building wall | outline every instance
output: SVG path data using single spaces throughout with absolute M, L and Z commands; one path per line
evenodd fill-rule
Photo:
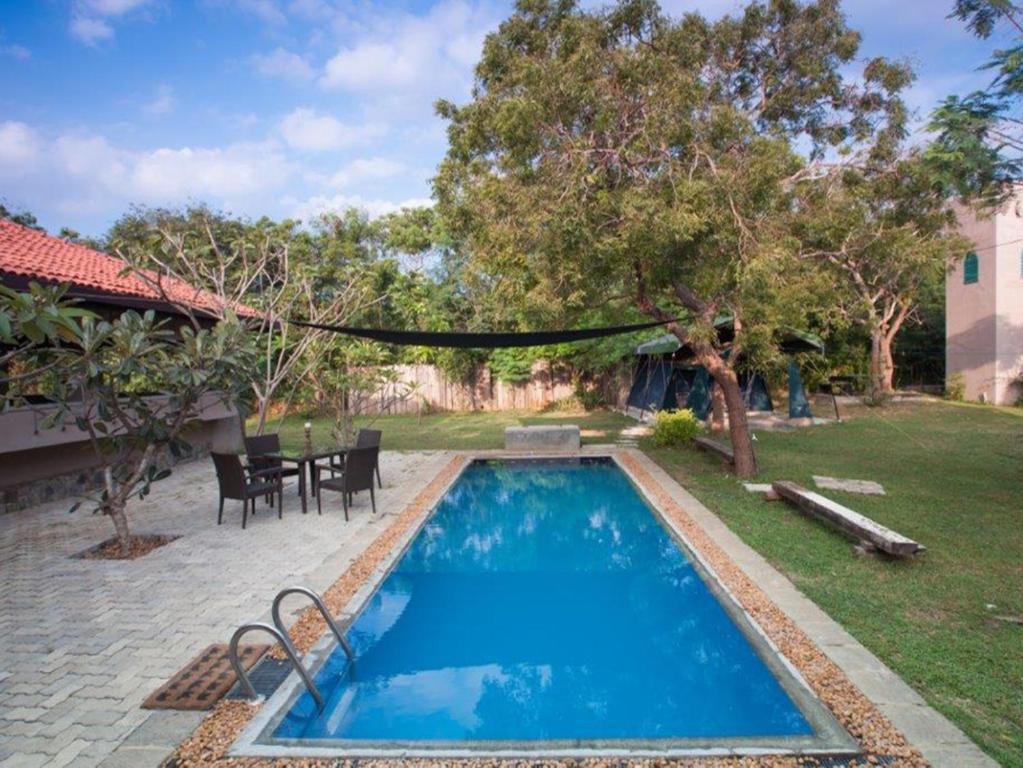
M 996 242 L 996 218 L 977 218 L 971 212 L 963 210 L 959 215 L 961 233 L 973 241 L 978 258 L 979 272 L 978 282 L 964 285 L 963 264 L 960 260 L 949 272 L 946 278 L 946 374 L 949 378 L 958 373 L 963 377 L 966 398 L 970 400 L 993 399 L 995 393 L 997 336 L 996 329 L 996 251 L 993 247 Z
M 47 429 L 43 422 L 53 406 L 29 406 L 0 413 L 0 512 L 14 511 L 47 501 L 79 495 L 99 486 L 102 481 L 95 468 L 97 463 L 86 435 L 71 423 L 64 423 Z M 203 409 L 201 417 L 187 427 L 182 437 L 192 446 L 192 454 L 185 459 L 205 457 L 211 450 L 230 451 L 241 450 L 241 427 L 237 412 L 212 398 Z M 175 463 L 168 454 L 161 460 L 166 466 Z
M 997 264 L 998 284 L 996 298 L 996 361 L 995 402 L 1001 404 L 1013 404 L 1023 396 L 1023 386 L 1018 382 L 1023 374 L 1023 214 L 1023 201 L 1018 201 L 1010 206 L 997 220 Z

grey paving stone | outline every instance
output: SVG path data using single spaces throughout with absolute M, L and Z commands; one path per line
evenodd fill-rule
M 216 481 L 210 461 L 182 465 L 145 500 L 131 505 L 129 512 L 136 533 L 175 533 L 183 538 L 136 561 L 87 561 L 68 558 L 112 534 L 108 519 L 81 513 L 69 514 L 63 501 L 0 516 L 0 570 L 4 575 L 4 589 L 0 591 L 0 636 L 7 638 L 0 659 L 0 759 L 4 765 L 47 765 L 61 760 L 75 766 L 98 765 L 143 724 L 153 731 L 139 731 L 140 745 L 118 757 L 119 765 L 157 765 L 169 750 L 174 712 L 164 726 L 148 725 L 150 713 L 137 709 L 145 697 L 211 642 L 225 642 L 240 623 L 266 615 L 274 594 L 285 586 L 308 583 L 322 590 L 391 522 L 385 515 L 396 512 L 450 460 L 450 452 L 406 453 L 385 452 L 380 456 L 385 487 L 376 496 L 381 515 L 374 518 L 358 503 L 346 524 L 338 500 L 325 505 L 324 514 L 301 514 L 295 487 L 286 490 L 283 521 L 261 510 L 242 532 L 238 514 L 228 513 L 223 526 L 216 526 Z M 140 743 L 148 738 L 158 741 L 157 750 Z M 191 712 L 176 720 L 184 726 Z
M 172 750 L 165 748 L 143 747 L 126 747 L 122 745 L 116 749 L 99 764 L 103 768 L 158 768 Z
M 207 713 L 164 710 L 155 710 L 150 713 L 149 717 L 125 738 L 121 746 L 140 747 L 174 747 L 192 732 L 202 720 Z

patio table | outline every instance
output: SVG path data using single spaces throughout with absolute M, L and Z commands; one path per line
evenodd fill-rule
M 315 486 L 315 462 L 324 459 L 339 457 L 343 458 L 348 451 L 347 447 L 329 447 L 325 448 L 307 447 L 299 449 L 285 449 L 264 455 L 277 457 L 283 461 L 296 464 L 299 469 L 299 493 L 301 500 L 303 514 L 307 514 L 307 487 L 315 495 L 317 490 Z M 309 478 L 307 486 L 306 475 L 308 471 Z

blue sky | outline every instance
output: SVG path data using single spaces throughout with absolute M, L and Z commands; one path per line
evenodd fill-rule
M 465 101 L 484 35 L 509 14 L 511 3 L 494 0 L 448 0 L 375 3 L 351 0 L 0 0 L 0 198 L 8 207 L 31 210 L 51 232 L 68 225 L 85 234 L 100 234 L 132 204 L 176 205 L 198 200 L 237 214 L 308 217 L 320 211 L 359 205 L 375 216 L 403 205 L 428 204 L 431 176 L 445 149 L 444 124 L 432 114 L 437 97 Z M 909 99 L 922 116 L 942 96 L 982 85 L 987 77 L 977 71 L 993 44 L 973 39 L 958 22 L 945 19 L 953 0 L 845 0 L 846 14 L 864 36 L 862 56 L 884 55 L 910 60 L 920 76 Z M 738 0 L 662 0 L 670 14 L 693 9 L 714 17 L 742 7 Z

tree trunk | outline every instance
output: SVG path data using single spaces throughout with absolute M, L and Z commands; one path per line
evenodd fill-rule
M 127 555 L 130 549 L 130 542 L 131 538 L 127 518 L 125 511 L 125 506 L 123 502 L 114 501 L 105 506 L 104 511 L 111 519 L 113 523 L 122 554 Z
M 893 394 L 893 374 L 894 370 L 892 352 L 892 335 L 883 328 L 875 328 L 871 334 L 870 383 L 869 392 L 871 399 L 877 401 L 883 400 Z
M 728 415 L 730 440 L 735 462 L 735 473 L 741 477 L 754 477 L 758 470 L 747 418 L 746 407 L 735 371 L 729 366 L 714 347 L 708 343 L 692 344 L 699 360 L 721 390 Z M 666 324 L 667 329 L 683 344 L 692 342 L 687 331 L 676 321 L 671 319 L 647 297 L 644 289 L 642 273 L 638 264 L 636 270 L 638 284 L 637 293 L 637 303 L 640 309 Z M 714 318 L 714 307 L 706 304 L 684 286 L 676 285 L 675 290 L 683 304 L 690 310 L 701 314 L 708 323 Z
M 730 441 L 735 461 L 735 473 L 741 477 L 754 477 L 758 471 L 757 464 L 747 418 L 746 407 L 735 371 L 726 364 L 714 350 L 704 354 L 701 361 L 705 366 L 717 385 L 721 389 L 728 416 Z
M 712 389 L 712 397 L 711 422 L 710 427 L 713 432 L 721 432 L 724 428 L 725 406 L 723 391 L 722 387 L 715 385 Z
M 270 402 L 269 398 L 265 397 L 261 395 L 257 395 L 256 400 L 257 415 L 258 415 L 255 433 L 257 435 L 263 435 L 265 431 L 268 414 L 268 410 Z

